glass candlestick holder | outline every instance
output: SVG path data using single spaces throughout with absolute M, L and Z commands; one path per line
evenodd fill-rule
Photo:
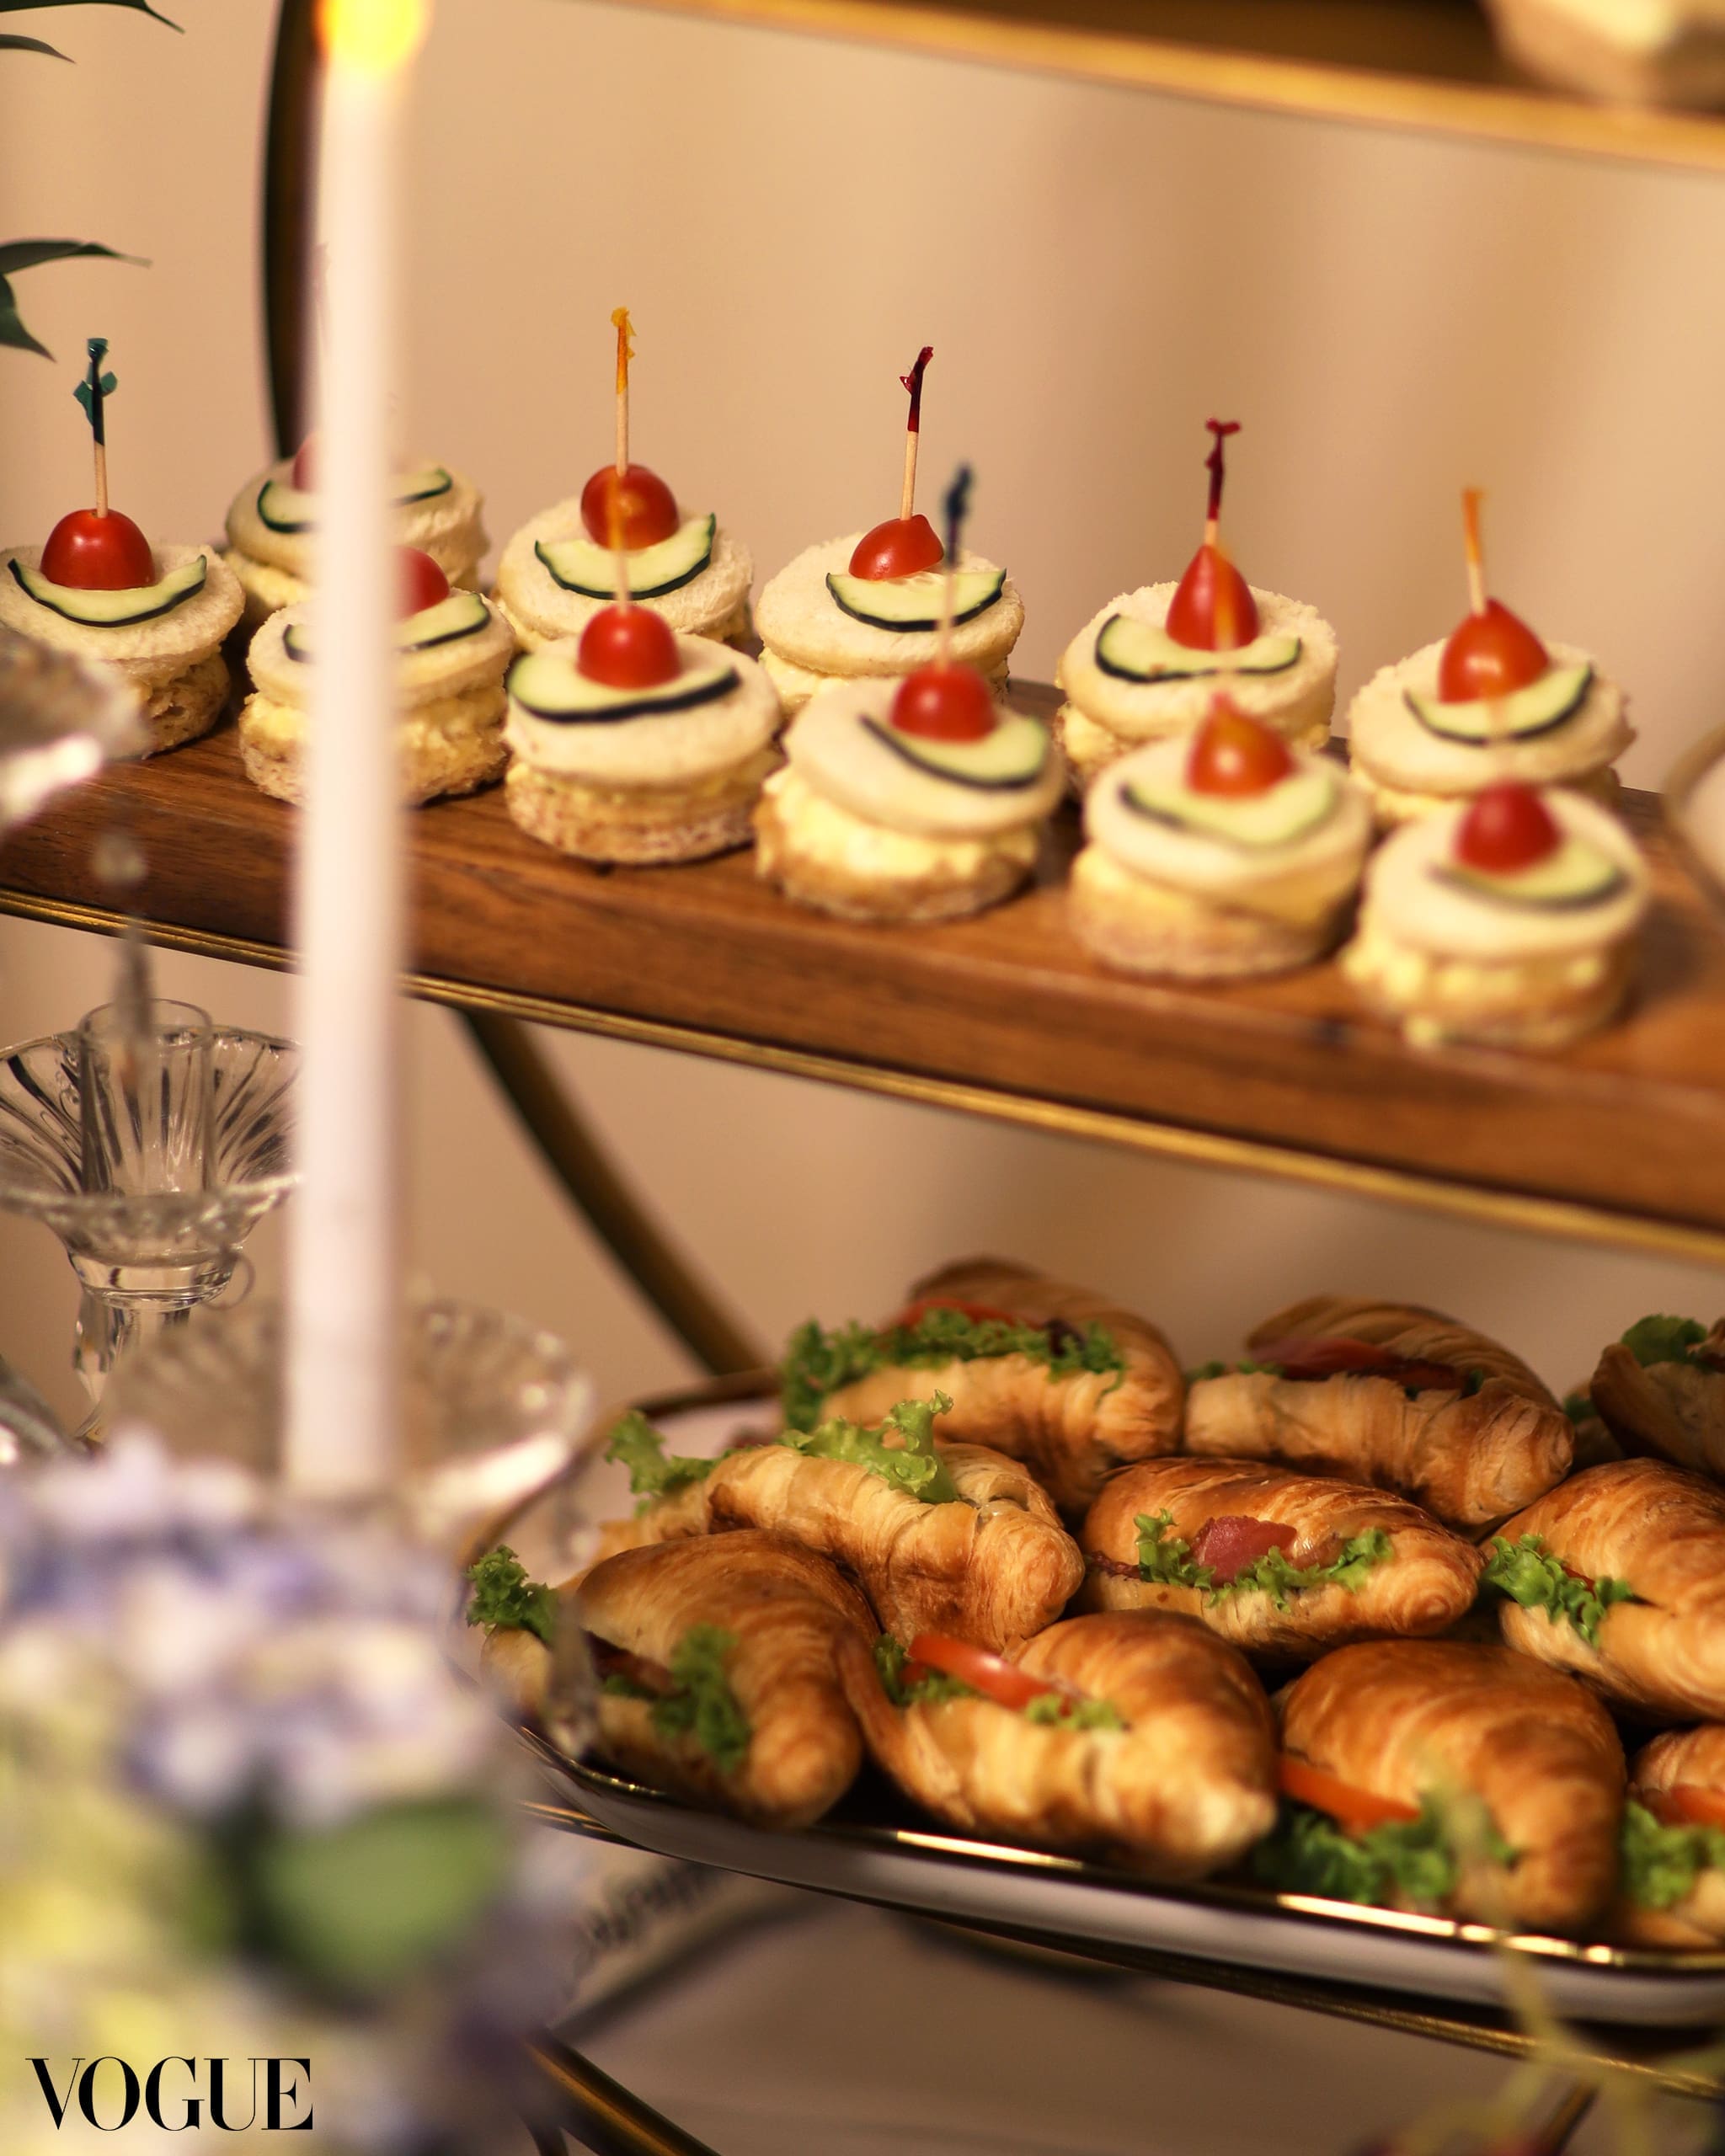
M 0 1051 L 0 1207 L 45 1223 L 60 1239 L 82 1287 L 74 1361 L 93 1404 L 79 1437 L 98 1433 L 104 1389 L 120 1358 L 230 1290 L 249 1233 L 295 1187 L 290 1160 L 290 1102 L 298 1053 L 290 1042 L 214 1024 L 195 1006 L 146 999 L 130 1013 L 112 1004 L 89 1013 L 77 1028 Z

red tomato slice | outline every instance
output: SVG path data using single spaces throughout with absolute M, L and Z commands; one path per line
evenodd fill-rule
M 1329 1814 L 1350 1832 L 1359 1833 L 1381 1824 L 1414 1822 L 1420 1817 L 1418 1806 L 1362 1790 L 1285 1752 L 1279 1762 L 1279 1785 L 1284 1796 Z
M 1665 1824 L 1697 1825 L 1725 1828 L 1725 1793 L 1698 1785 L 1680 1784 L 1666 1789 L 1639 1793 L 1641 1801 Z
M 1194 1539 L 1191 1555 L 1197 1564 L 1211 1566 L 1217 1582 L 1231 1582 L 1240 1572 L 1277 1547 L 1285 1554 L 1291 1552 L 1297 1530 L 1279 1524 L 1247 1516 L 1224 1515 L 1206 1521 Z
M 1032 1676 L 1007 1660 L 980 1647 L 942 1636 L 926 1633 L 916 1636 L 911 1643 L 911 1659 L 957 1678 L 990 1700 L 1014 1710 L 1020 1710 L 1037 1698 L 1063 1688 Z
M 975 1323 L 1000 1322 L 1016 1326 L 1024 1321 L 994 1306 L 946 1297 L 929 1297 L 913 1301 L 891 1321 L 893 1326 L 912 1328 L 927 1314 L 937 1310 L 957 1312 Z
M 1372 1343 L 1342 1336 L 1322 1338 L 1292 1337 L 1268 1343 L 1254 1350 L 1252 1360 L 1280 1366 L 1288 1378 L 1300 1380 L 1316 1380 L 1343 1373 L 1381 1375 L 1415 1389 L 1461 1389 L 1462 1380 L 1454 1369 L 1436 1362 L 1402 1357 Z

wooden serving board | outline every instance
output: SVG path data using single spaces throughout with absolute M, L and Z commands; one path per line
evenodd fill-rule
M 1652 855 L 1658 901 L 1645 936 L 1639 999 L 1622 1023 L 1559 1057 L 1479 1050 L 1418 1053 L 1363 1010 L 1333 962 L 1270 982 L 1215 987 L 1135 983 L 1104 974 L 1067 931 L 1062 884 L 1078 834 L 1069 813 L 1051 834 L 1033 889 L 980 918 L 931 927 L 879 930 L 841 923 L 790 905 L 759 881 L 747 851 L 693 867 L 595 872 L 518 833 L 495 791 L 411 815 L 410 990 L 454 1003 L 716 1054 L 1242 1167 L 1279 1171 L 1541 1227 L 1725 1259 L 1725 942 L 1663 838 L 1656 796 L 1628 796 L 1630 817 Z M 11 836 L 0 849 L 0 910 L 104 930 L 119 925 L 114 899 L 91 866 L 97 837 L 122 819 L 149 860 L 139 905 L 154 940 L 258 963 L 284 963 L 294 814 L 247 782 L 232 728 L 144 765 L 113 768 Z M 1055 692 L 1021 686 L 1018 702 L 1046 712 Z

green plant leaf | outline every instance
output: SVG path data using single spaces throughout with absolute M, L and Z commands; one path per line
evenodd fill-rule
M 0 50 L 29 51 L 67 61 L 68 56 L 47 43 L 35 39 L 19 35 L 5 35 L 0 36 Z
M 182 28 L 149 4 L 149 0 L 0 0 L 0 14 L 53 7 L 79 5 L 110 5 L 130 8 L 145 14 L 178 31 Z
M 45 264 L 78 257 L 101 257 L 141 264 L 143 259 L 130 256 L 99 243 L 67 240 L 35 239 L 0 243 L 0 347 L 31 351 L 51 360 L 52 353 L 30 334 L 22 321 L 9 279 L 14 273 Z M 8 0 L 0 0 L 0 8 L 8 4 Z
M 347 1995 L 384 1994 L 457 1948 L 507 1881 L 510 1861 L 509 1828 L 494 1811 L 473 1798 L 451 1797 L 389 1805 L 326 1831 L 275 1833 L 264 1837 L 253 1854 L 249 1882 L 255 1922 L 264 1941 L 321 1988 Z

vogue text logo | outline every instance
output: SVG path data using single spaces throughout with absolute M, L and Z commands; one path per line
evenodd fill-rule
M 47 2057 L 34 2057 L 29 2060 L 57 2129 L 74 2106 L 86 2121 L 99 2131 L 116 2132 L 130 2125 L 141 2110 L 157 2127 L 173 2132 L 199 2128 L 204 2122 L 224 2131 L 303 2131 L 312 2127 L 309 2058 L 253 2057 L 243 2063 L 223 2057 L 165 2057 L 142 2070 L 113 2054 L 73 2060 L 63 2089 L 56 2091 Z M 262 2067 L 261 2118 L 259 2068 Z

